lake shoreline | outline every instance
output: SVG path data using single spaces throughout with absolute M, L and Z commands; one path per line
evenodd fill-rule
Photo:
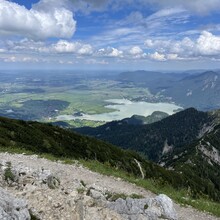
M 163 102 L 155 103 L 151 103 L 142 101 L 138 102 L 134 102 L 127 99 L 109 99 L 105 101 L 111 104 L 106 105 L 105 108 L 110 109 L 114 109 L 115 111 L 107 113 L 95 114 L 86 114 L 82 113 L 79 115 L 60 115 L 56 117 L 56 121 L 60 121 L 81 120 L 85 120 L 98 121 L 109 122 L 115 120 L 120 120 L 124 118 L 130 117 L 134 115 L 147 116 L 151 115 L 154 111 L 161 111 L 166 113 L 170 115 L 174 114 L 178 109 L 182 109 L 182 107 L 177 105 L 174 103 L 161 103 Z

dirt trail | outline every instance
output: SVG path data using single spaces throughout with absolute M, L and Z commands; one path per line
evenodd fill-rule
M 50 170 L 54 174 L 59 177 L 60 181 L 63 186 L 68 185 L 73 182 L 77 180 L 82 181 L 87 185 L 95 185 L 99 187 L 108 189 L 108 191 L 118 193 L 123 193 L 129 195 L 134 193 L 142 195 L 145 197 L 154 197 L 155 195 L 149 191 L 130 183 L 123 181 L 119 178 L 116 178 L 102 175 L 91 171 L 84 167 L 80 165 L 69 165 L 63 164 L 59 162 L 53 162 L 43 158 L 39 158 L 35 155 L 10 154 L 6 153 L 0 153 L 0 161 L 10 161 L 13 166 L 23 165 L 32 169 L 42 169 Z M 178 214 L 178 219 L 183 220 L 220 220 L 220 218 L 215 217 L 206 213 L 200 212 L 196 210 L 191 207 L 182 207 L 178 204 L 174 204 Z

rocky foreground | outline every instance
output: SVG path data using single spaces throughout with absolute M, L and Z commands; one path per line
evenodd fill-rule
M 74 165 L 67 165 L 60 162 L 54 162 L 39 158 L 35 155 L 30 156 L 4 153 L 0 153 L 0 220 L 7 220 L 13 219 L 24 220 L 28 219 L 63 220 L 137 220 L 145 220 L 167 219 L 174 220 L 178 219 L 183 220 L 215 220 L 220 219 L 211 215 L 197 211 L 190 207 L 182 207 L 173 203 L 171 199 L 165 195 L 155 195 L 148 191 L 129 183 L 125 182 L 118 178 L 104 176 L 86 169 L 76 162 Z

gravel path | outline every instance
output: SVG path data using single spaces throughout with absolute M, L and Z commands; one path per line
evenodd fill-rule
M 155 195 L 149 191 L 130 183 L 123 181 L 119 178 L 116 178 L 102 175 L 91 171 L 85 168 L 80 165 L 69 165 L 63 164 L 59 162 L 54 162 L 41 158 L 39 158 L 35 155 L 10 154 L 6 153 L 0 153 L 0 161 L 10 161 L 13 166 L 23 165 L 32 169 L 41 169 L 43 168 L 50 171 L 57 176 L 58 176 L 64 186 L 70 183 L 75 181 L 76 179 L 81 180 L 87 184 L 85 185 L 97 185 L 95 186 L 108 189 L 108 191 L 118 193 L 133 194 L 133 193 L 142 195 L 146 197 L 154 197 Z M 191 207 L 182 207 L 179 205 L 175 204 L 176 209 L 180 220 L 216 220 L 220 218 L 215 217 L 206 213 L 200 212 L 196 210 Z

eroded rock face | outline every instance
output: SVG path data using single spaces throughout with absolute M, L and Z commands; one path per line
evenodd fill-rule
M 28 206 L 26 201 L 19 199 L 18 199 L 14 197 L 5 190 L 4 189 L 0 187 L 0 219 L 3 220 L 8 220 L 12 219 L 21 220 L 27 220 L 31 219 L 30 216 L 27 206 Z

